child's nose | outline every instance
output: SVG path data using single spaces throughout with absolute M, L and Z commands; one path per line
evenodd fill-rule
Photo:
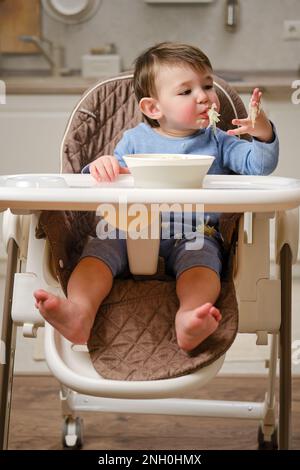
M 207 95 L 204 90 L 200 90 L 197 95 L 196 101 L 198 104 L 203 103 L 204 103 L 208 102 L 208 98 Z

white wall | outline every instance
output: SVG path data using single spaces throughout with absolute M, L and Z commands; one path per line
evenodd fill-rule
M 81 56 L 93 48 L 106 43 L 115 43 L 125 69 L 131 68 L 133 60 L 140 51 L 154 43 L 166 40 L 190 42 L 202 48 L 210 57 L 215 69 L 254 70 L 296 70 L 300 64 L 299 49 L 299 41 L 284 41 L 282 37 L 283 33 L 283 20 L 288 19 L 300 19 L 300 0 L 239 0 L 240 8 L 239 28 L 234 34 L 225 30 L 225 0 L 216 0 L 209 4 L 190 4 L 180 5 L 176 4 L 154 5 L 148 4 L 141 0 L 102 0 L 102 6 L 90 21 L 77 25 L 65 25 L 54 20 L 44 13 L 42 19 L 44 35 L 50 39 L 65 46 L 67 66 L 79 69 Z M 13 58 L 2 57 L 3 66 L 8 67 L 14 66 L 19 67 L 23 65 L 48 67 L 43 58 L 33 56 L 29 65 L 27 57 L 19 57 Z

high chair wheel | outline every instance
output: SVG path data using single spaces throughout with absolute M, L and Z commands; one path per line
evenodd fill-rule
M 78 417 L 74 419 L 71 417 L 66 417 L 64 420 L 62 432 L 62 444 L 64 448 L 71 449 L 80 449 L 83 445 L 83 422 L 82 418 Z
M 258 450 L 278 450 L 278 432 L 277 425 L 274 430 L 274 431 L 271 436 L 271 440 L 270 441 L 266 441 L 263 432 L 261 425 L 260 425 L 258 429 Z

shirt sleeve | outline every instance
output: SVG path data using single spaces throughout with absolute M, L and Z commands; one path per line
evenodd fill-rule
M 90 173 L 90 169 L 89 168 L 90 164 L 88 164 L 84 166 L 81 171 L 81 174 L 88 174 Z
M 224 166 L 241 175 L 267 175 L 273 172 L 277 166 L 279 154 L 279 143 L 275 127 L 271 122 L 273 130 L 273 140 L 269 143 L 262 142 L 254 138 L 251 142 L 249 142 L 227 134 L 223 132 L 221 145 Z
M 133 151 L 132 145 L 130 145 L 130 141 L 128 137 L 127 132 L 125 132 L 122 138 L 118 143 L 114 151 L 114 155 L 118 160 L 120 166 L 123 167 L 127 167 L 126 163 L 123 158 L 124 155 L 135 153 Z

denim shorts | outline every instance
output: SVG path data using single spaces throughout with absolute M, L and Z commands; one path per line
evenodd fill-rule
M 173 276 L 177 279 L 179 275 L 188 269 L 195 267 L 206 267 L 211 269 L 216 272 L 219 277 L 221 277 L 222 266 L 223 262 L 223 248 L 221 239 L 211 236 L 203 235 L 203 247 L 199 249 L 186 249 L 186 243 L 193 241 L 185 238 L 180 238 L 172 237 L 168 239 L 161 239 L 160 244 L 159 256 L 163 257 L 165 261 L 166 273 Z M 129 271 L 126 243 L 126 239 L 108 239 L 90 238 L 85 246 L 80 259 L 87 257 L 94 257 L 104 262 L 111 270 L 113 277 L 120 276 Z

